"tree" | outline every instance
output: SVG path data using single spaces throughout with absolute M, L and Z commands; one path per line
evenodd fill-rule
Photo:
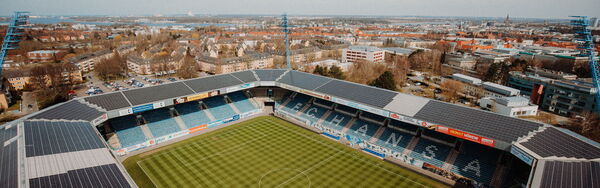
M 99 78 L 106 81 L 112 79 L 120 78 L 127 74 L 127 64 L 124 58 L 122 58 L 120 54 L 116 51 L 115 53 L 111 58 L 105 59 L 99 62 L 94 65 L 94 71 Z
M 178 77 L 185 79 L 195 78 L 198 77 L 198 72 L 197 70 L 199 69 L 198 65 L 195 61 L 192 55 L 188 53 L 184 56 L 183 61 L 177 72 Z M 188 51 L 189 53 L 189 49 L 188 47 Z
M 380 75 L 377 79 L 373 80 L 369 85 L 373 86 L 390 90 L 395 91 L 396 89 L 396 84 L 395 82 L 393 73 L 389 71 L 385 71 L 384 73 Z
M 343 79 L 341 80 L 345 79 L 345 76 L 343 72 L 340 67 L 334 65 L 329 69 L 328 73 L 329 77 L 335 78 L 338 79 Z
M 324 66 L 317 65 L 314 70 L 313 73 L 316 74 L 324 76 L 329 76 L 329 72 L 328 67 L 324 67 Z
M 460 97 L 460 93 L 463 92 L 464 88 L 464 86 L 461 82 L 453 80 L 445 80 L 440 86 L 442 90 L 442 94 L 448 102 L 452 102 L 453 103 L 457 101 Z

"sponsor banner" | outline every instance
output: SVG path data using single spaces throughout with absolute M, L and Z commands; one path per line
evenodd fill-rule
M 155 109 L 165 107 L 165 102 L 157 102 L 159 103 L 154 103 L 153 105 L 153 109 Z
M 154 104 L 148 104 L 144 105 L 138 106 L 132 108 L 132 112 L 135 113 L 146 111 L 154 109 Z
M 205 124 L 198 126 L 188 129 L 188 130 L 190 134 L 193 133 L 203 130 L 207 129 L 208 128 L 208 124 Z
M 276 86 L 276 82 L 272 81 L 261 81 L 259 82 L 260 86 Z
M 373 154 L 379 157 L 384 158 L 385 156 L 384 154 L 376 152 L 372 150 L 365 148 L 362 150 L 365 151 L 369 153 Z
M 237 91 L 246 89 L 250 88 L 255 87 L 255 84 L 253 83 L 248 83 L 246 84 L 245 84 L 233 87 L 227 88 L 226 87 L 226 92 L 229 93 Z
M 392 119 L 398 120 L 404 122 L 416 125 L 421 125 L 418 120 L 411 117 L 410 117 L 395 113 L 390 113 L 389 116 Z
M 335 136 L 330 134 L 326 132 L 323 132 L 322 134 L 328 137 L 332 138 L 336 140 L 339 140 L 341 138 L 339 136 Z
M 102 123 L 108 119 L 108 117 L 106 113 L 103 114 L 103 115 L 93 120 L 92 123 L 94 126 L 98 125 Z
M 391 114 L 387 111 L 379 109 L 364 105 L 353 102 L 336 97 L 331 97 L 331 101 L 335 102 L 336 103 L 344 105 L 357 109 L 386 117 L 389 117 L 390 115 Z
M 190 134 L 188 130 L 184 130 L 179 132 L 167 135 L 157 138 L 154 139 L 154 144 L 158 144 L 161 143 L 177 138 Z
M 511 154 L 512 154 L 523 161 L 524 162 L 531 166 L 533 164 L 534 158 L 520 149 L 513 145 L 511 148 Z
M 454 136 L 463 139 L 471 141 L 485 145 L 493 147 L 495 146 L 495 140 L 468 133 L 454 129 L 439 125 L 437 125 L 436 128 L 437 131 L 446 134 Z
M 186 103 L 187 102 L 199 100 L 210 97 L 219 95 L 220 94 L 218 90 L 217 91 L 213 91 L 197 94 L 184 97 L 180 97 L 172 100 L 176 104 Z
M 119 110 L 119 115 L 122 116 L 128 115 L 133 113 L 132 109 L 130 108 L 127 109 Z

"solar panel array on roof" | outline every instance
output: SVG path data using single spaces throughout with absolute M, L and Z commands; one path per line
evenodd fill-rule
M 573 162 L 551 161 L 546 161 L 544 167 L 541 182 L 541 187 L 548 188 L 585 188 L 600 187 L 600 162 Z
M 286 70 L 272 70 L 256 69 L 258 70 L 254 70 L 260 81 L 274 81 L 282 75 Z
M 103 148 L 104 146 L 95 132 L 94 127 L 88 122 L 61 122 L 39 121 L 25 121 L 24 124 L 25 132 L 26 156 L 29 157 L 76 151 L 86 150 L 99 148 Z
M 122 188 L 131 187 L 119 169 L 115 164 L 108 164 L 99 166 L 68 171 L 65 173 L 54 175 L 30 179 L 29 184 L 31 188 L 44 187 L 84 187 L 88 188 L 99 187 L 105 187 Z
M 257 81 L 257 80 L 252 71 L 241 71 L 243 72 L 239 72 L 231 73 L 231 75 L 232 75 L 246 83 L 248 82 L 252 82 Z
M 6 129 L 6 127 L 0 127 L 0 175 L 1 173 L 0 180 L 0 187 L 17 187 L 18 182 L 17 159 L 18 161 L 17 153 L 18 155 L 17 148 L 17 141 L 14 141 L 5 146 L 4 143 L 17 135 L 17 127 L 13 125 L 13 127 Z
M 578 139 L 555 128 L 550 127 L 545 130 L 541 132 L 537 133 L 531 138 L 525 142 L 520 144 L 524 146 L 528 149 L 543 157 L 557 156 L 558 157 L 571 157 L 578 158 L 593 159 L 600 158 L 600 148 L 594 146 L 588 143 Z
M 195 93 L 186 86 L 186 85 L 181 82 L 177 82 L 175 83 L 165 84 L 156 86 L 124 91 L 123 92 L 132 105 L 137 105 L 149 103 L 154 102 L 161 100 L 183 96 Z
M 363 85 L 347 82 L 336 80 L 331 80 L 331 81 L 315 90 L 316 91 L 336 96 L 374 106 L 382 108 L 392 101 L 397 94 L 398 93 L 377 88 L 369 87 Z
M 543 126 L 542 124 L 523 120 L 474 109 L 464 107 L 436 101 L 430 101 L 413 117 L 423 120 L 475 134 L 482 136 L 499 140 L 509 143 L 513 141 L 517 141 L 518 138 L 526 135 L 530 132 L 538 129 Z
M 85 101 L 89 103 L 94 104 L 103 108 L 106 110 L 113 110 L 128 107 L 130 106 L 126 99 L 121 92 L 117 92 L 115 93 L 110 93 L 101 95 L 97 95 L 84 98 Z
M 278 82 L 309 90 L 313 90 L 324 84 L 328 82 L 333 79 L 325 77 L 314 75 L 307 73 L 294 71 L 290 71 L 290 72 L 284 75 Z
M 96 109 L 91 107 L 76 100 L 73 100 L 60 104 L 50 109 L 37 114 L 28 119 L 44 119 L 57 120 L 61 119 L 66 120 L 85 120 L 90 121 L 102 115 L 104 113 Z
M 197 79 L 192 80 L 184 81 L 186 85 L 187 85 L 197 92 L 204 92 L 213 90 L 232 86 L 236 85 L 243 84 L 241 81 L 229 74 L 222 74 L 224 75 L 219 75 L 213 76 Z

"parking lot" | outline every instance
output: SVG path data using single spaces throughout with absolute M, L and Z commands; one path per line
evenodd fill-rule
M 83 88 L 83 91 L 76 92 L 78 96 L 82 96 L 95 95 L 115 91 L 122 91 L 131 89 L 135 88 L 139 88 L 173 82 L 179 80 L 173 77 L 161 78 L 156 78 L 149 76 L 133 75 L 129 78 L 121 80 L 115 80 L 107 82 L 102 81 L 93 74 L 87 74 L 86 77 L 88 81 L 85 88 Z

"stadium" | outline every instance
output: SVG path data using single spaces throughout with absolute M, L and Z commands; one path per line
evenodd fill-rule
M 478 187 L 600 187 L 600 145 L 570 131 L 536 122 L 503 116 L 489 112 L 292 70 L 246 70 L 245 71 L 180 81 L 161 85 L 74 99 L 51 107 L 6 124 L 0 127 L 0 187 L 312 187 L 449 187 L 457 184 Z

